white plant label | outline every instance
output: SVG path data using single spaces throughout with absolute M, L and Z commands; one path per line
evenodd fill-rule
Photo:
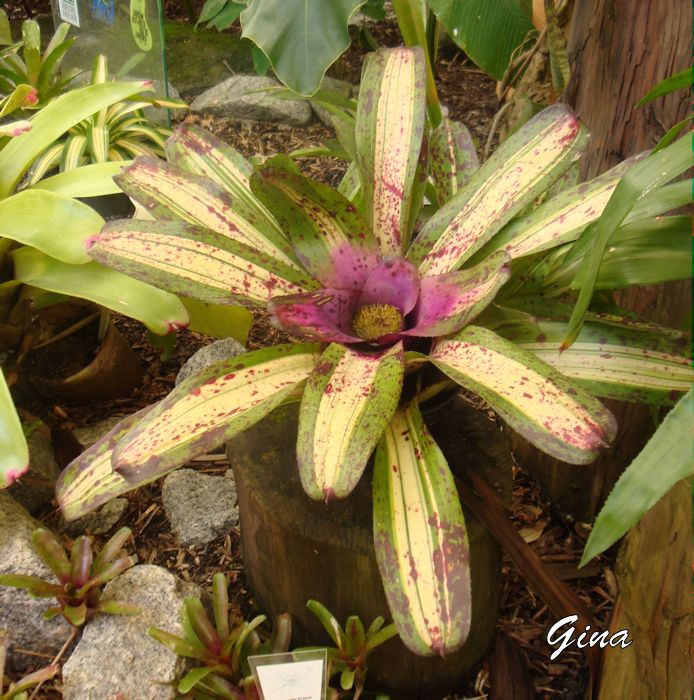
M 297 652 L 292 659 L 292 654 L 282 654 L 250 657 L 249 661 L 263 700 L 324 700 L 326 670 L 326 657 L 316 658 L 315 652 L 309 652 L 312 657 L 305 660 L 300 659 L 301 652 Z
M 58 0 L 59 9 L 59 13 L 62 20 L 70 24 L 79 28 L 80 27 L 79 14 L 77 3 L 77 0 Z

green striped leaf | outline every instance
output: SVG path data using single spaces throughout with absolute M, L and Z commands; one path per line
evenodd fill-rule
M 86 128 L 86 136 L 88 147 L 91 157 L 92 162 L 101 163 L 106 162 L 108 158 L 109 146 L 110 142 L 109 129 L 107 125 L 93 125 Z
M 454 381 L 482 397 L 510 426 L 538 448 L 556 458 L 572 464 L 586 464 L 592 462 L 613 439 L 616 433 L 616 424 L 613 416 L 599 401 L 534 355 L 485 328 L 469 326 L 455 336 L 438 341 L 430 354 L 431 361 Z
M 562 175 L 579 156 L 585 146 L 587 135 L 566 105 L 557 104 L 541 112 L 502 144 L 495 154 L 480 167 L 465 186 L 426 223 L 406 255 L 426 275 L 442 274 L 457 269 L 518 213 Z
M 106 223 L 99 235 L 92 240 L 89 254 L 96 260 L 123 273 L 180 295 L 191 297 L 206 303 L 264 305 L 273 297 L 293 294 L 316 288 L 317 284 L 306 275 L 225 236 L 187 224 L 140 220 L 123 220 Z
M 588 182 L 578 184 L 561 191 L 557 196 L 542 204 L 526 216 L 513 221 L 506 226 L 476 255 L 475 259 L 503 247 L 513 259 L 547 250 L 577 239 L 586 226 L 600 216 L 619 181 L 636 159 L 629 159 Z
M 64 149 L 64 144 L 60 142 L 52 145 L 36 158 L 27 172 L 26 181 L 29 186 L 33 186 L 38 182 L 49 172 L 60 165 L 62 160 Z
M 357 158 L 364 195 L 364 213 L 384 255 L 400 255 L 406 247 L 411 232 L 408 228 L 410 220 L 411 196 L 423 139 L 426 116 L 425 97 L 426 83 L 424 54 L 421 48 L 408 49 L 400 48 L 379 51 L 368 56 L 363 69 L 355 126 Z
M 85 133 L 75 133 L 68 136 L 63 145 L 60 167 L 62 172 L 73 170 L 79 167 L 82 163 L 88 148 L 91 148 L 89 139 Z
M 32 118 L 32 130 L 22 136 L 21 142 L 16 139 L 6 145 L 0 152 L 0 198 L 5 197 L 15 188 L 33 161 L 51 144 L 70 128 L 100 109 L 145 89 L 151 89 L 148 83 L 140 81 L 127 83 L 115 82 L 75 89 L 54 99 Z
M 680 392 L 686 392 L 694 381 L 694 372 L 684 352 L 685 345 L 664 335 L 635 329 L 625 322 L 621 327 L 614 322 L 610 325 L 588 322 L 584 326 L 575 343 L 563 352 L 558 352 L 561 342 L 566 334 L 567 322 L 541 320 L 529 316 L 521 322 L 516 321 L 494 329 L 498 334 L 537 356 L 595 396 L 639 403 L 672 404 Z
M 325 350 L 316 369 L 309 378 L 302 398 L 298 429 L 297 452 L 301 481 L 305 491 L 312 499 L 325 501 L 347 497 L 357 484 L 372 452 L 394 413 L 401 395 L 404 367 L 403 346 L 399 343 L 385 351 L 369 353 L 357 351 L 340 344 L 332 344 Z
M 262 232 L 254 226 L 255 212 L 239 198 L 235 198 L 208 179 L 190 174 L 155 157 L 139 157 L 115 179 L 123 191 L 141 204 L 159 221 L 182 221 L 209 229 L 267 254 L 288 265 L 295 265 L 290 247 L 285 238 L 275 230 Z
M 27 446 L 20 420 L 16 412 L 12 398 L 1 368 L 0 369 L 0 488 L 5 488 L 26 472 L 29 467 L 29 458 Z
M 257 170 L 250 181 L 253 190 L 272 212 L 289 239 L 303 267 L 324 286 L 358 290 L 362 289 L 379 256 L 377 244 L 363 218 L 350 201 L 328 186 L 305 178 L 287 158 L 274 158 Z
M 49 192 L 36 189 L 29 189 L 0 201 L 0 229 L 3 237 L 31 246 L 63 262 L 75 264 L 81 264 L 90 261 L 86 245 L 87 241 L 98 234 L 104 221 L 92 208 L 78 201 Z
M 262 231 L 280 231 L 270 212 L 253 195 L 250 190 L 249 180 L 253 170 L 252 165 L 234 149 L 210 133 L 194 125 L 180 124 L 166 143 L 166 155 L 169 162 L 195 175 L 207 177 L 231 194 L 234 200 L 242 200 L 247 208 L 254 213 L 255 226 Z
M 410 650 L 419 655 L 445 655 L 458 649 L 464 642 L 469 632 L 471 617 L 471 591 L 469 550 L 465 523 L 453 478 L 445 458 L 424 424 L 417 404 L 413 402 L 405 409 L 397 410 L 378 447 L 375 460 L 373 489 L 374 511 L 374 541 L 377 560 L 390 609 L 401 639 Z
M 63 515 L 67 521 L 74 520 L 94 510 L 108 501 L 149 482 L 144 481 L 134 484 L 126 481 L 124 477 L 113 470 L 111 462 L 113 450 L 119 439 L 141 420 L 152 407 L 148 407 L 125 418 L 102 438 L 72 461 L 61 473 L 56 484 L 56 495 Z M 163 475 L 159 474 L 152 477 L 151 482 Z
M 113 458 L 114 468 L 133 483 L 150 479 L 184 463 L 195 455 L 215 448 L 260 420 L 277 406 L 299 385 L 303 383 L 315 367 L 320 357 L 318 345 L 294 344 L 262 349 L 210 366 L 180 384 L 121 439 Z
M 28 246 L 12 251 L 15 278 L 22 283 L 52 292 L 89 300 L 107 308 L 141 321 L 153 332 L 162 335 L 188 326 L 189 318 L 186 309 L 178 298 L 172 294 L 94 262 L 78 265 L 67 264 Z
M 33 187 L 66 197 L 89 197 L 121 193 L 120 189 L 113 179 L 130 162 L 108 162 L 99 164 L 91 164 L 41 180 L 39 184 Z
M 580 565 L 582 566 L 612 545 L 633 526 L 679 481 L 694 476 L 694 461 L 692 457 L 694 395 L 691 390 L 678 403 L 667 416 L 644 448 L 621 475 L 600 512 L 585 547 Z
M 478 168 L 479 164 L 477 153 L 471 134 L 464 124 L 452 120 L 446 117 L 437 128 L 432 131 L 429 144 L 429 169 L 436 191 L 437 201 L 440 206 L 446 203 L 463 187 Z

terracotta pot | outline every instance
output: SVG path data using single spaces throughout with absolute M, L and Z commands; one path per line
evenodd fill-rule
M 29 376 L 29 382 L 35 390 L 51 398 L 73 404 L 77 404 L 121 398 L 129 395 L 142 382 L 143 370 L 138 357 L 125 339 L 111 322 L 109 324 L 106 334 L 94 358 L 87 366 L 65 378 L 56 379 L 37 376 Z
M 261 609 L 271 617 L 288 610 L 293 620 L 293 645 L 330 644 L 319 622 L 305 609 L 307 599 L 314 598 L 326 605 L 343 623 L 350 614 L 358 614 L 366 626 L 378 615 L 391 619 L 373 549 L 371 479 L 369 467 L 355 490 L 346 500 L 328 505 L 308 499 L 299 482 L 295 454 L 298 404 L 282 407 L 228 444 L 227 451 L 236 477 L 244 565 L 247 579 Z M 501 552 L 491 535 L 471 513 L 465 511 L 471 554 L 473 609 L 471 633 L 463 649 L 444 658 L 414 656 L 396 637 L 368 656 L 368 685 L 391 694 L 398 699 L 440 700 L 445 694 L 459 689 L 476 668 L 491 643 L 496 624 Z M 510 498 L 512 458 L 504 437 L 490 420 L 458 398 L 425 420 L 449 460 L 453 471 L 463 478 L 465 465 L 471 462 L 506 499 Z

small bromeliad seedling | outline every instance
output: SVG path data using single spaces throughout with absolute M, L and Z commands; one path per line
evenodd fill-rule
M 8 689 L 4 692 L 4 672 L 6 655 L 9 642 L 9 633 L 5 630 L 0 630 L 0 700 L 28 700 L 28 695 L 27 691 L 33 687 L 55 676 L 59 669 L 58 665 L 55 663 L 49 665 L 25 676 L 16 682 L 9 685 Z
M 353 700 L 359 700 L 363 692 L 367 669 L 366 662 L 368 654 L 377 647 L 397 635 L 397 629 L 392 623 L 384 627 L 384 618 L 380 616 L 374 619 L 366 632 L 363 624 L 358 616 L 348 616 L 344 629 L 329 610 L 318 601 L 309 599 L 307 606 L 321 622 L 336 646 L 327 648 L 328 659 L 330 664 L 330 677 L 339 673 L 340 687 L 346 691 L 354 690 Z
M 59 604 L 43 612 L 47 620 L 61 614 L 73 627 L 80 627 L 96 612 L 116 614 L 136 614 L 140 611 L 135 606 L 103 597 L 102 586 L 135 564 L 137 560 L 125 552 L 123 546 L 132 533 L 129 528 L 123 527 L 109 540 L 95 558 L 89 536 L 80 536 L 74 541 L 68 558 L 64 547 L 52 533 L 40 527 L 32 533 L 32 542 L 37 553 L 59 580 L 57 584 L 32 575 L 10 574 L 0 575 L 0 585 L 11 586 L 25 589 L 32 596 L 42 598 L 55 598 Z
M 147 633 L 179 656 L 194 659 L 202 664 L 192 669 L 179 681 L 177 689 L 182 697 L 198 700 L 207 700 L 211 698 L 223 700 L 255 700 L 259 697 L 248 661 L 248 656 L 288 652 L 291 635 L 291 622 L 288 614 L 279 615 L 275 620 L 271 637 L 263 643 L 256 630 L 267 618 L 263 615 L 256 616 L 253 620 L 236 625 L 229 612 L 229 602 L 225 574 L 217 573 L 212 578 L 212 601 L 214 624 L 209 618 L 200 599 L 194 596 L 187 598 L 181 610 L 181 622 L 184 633 L 183 638 L 157 628 L 150 628 Z

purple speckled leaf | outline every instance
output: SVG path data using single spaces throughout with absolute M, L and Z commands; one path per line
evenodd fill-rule
M 418 655 L 445 655 L 458 649 L 468 637 L 471 620 L 471 590 L 469 546 L 464 518 L 453 478 L 444 456 L 427 429 L 415 402 L 404 409 L 398 409 L 385 432 L 376 452 L 373 483 L 374 541 L 378 565 L 390 609 L 400 637 L 408 648 Z
M 351 325 L 360 292 L 337 289 L 324 289 L 316 292 L 276 297 L 269 303 L 268 308 L 274 324 L 289 334 L 309 339 L 328 342 L 349 343 L 362 342 L 362 339 L 353 334 Z
M 440 125 L 432 132 L 429 147 L 429 164 L 430 174 L 436 190 L 437 202 L 441 206 L 451 199 L 467 182 L 479 166 L 477 152 L 471 134 L 465 125 L 459 122 L 444 118 Z
M 419 294 L 419 275 L 416 267 L 411 263 L 403 258 L 387 257 L 380 261 L 367 280 L 358 299 L 358 306 L 370 304 L 385 304 L 396 307 L 405 316 L 415 307 Z
M 413 326 L 402 334 L 418 337 L 436 337 L 452 333 L 470 322 L 492 302 L 497 292 L 510 277 L 510 258 L 505 252 L 501 251 L 473 268 L 425 278 L 420 282 L 420 298 L 414 315 Z

